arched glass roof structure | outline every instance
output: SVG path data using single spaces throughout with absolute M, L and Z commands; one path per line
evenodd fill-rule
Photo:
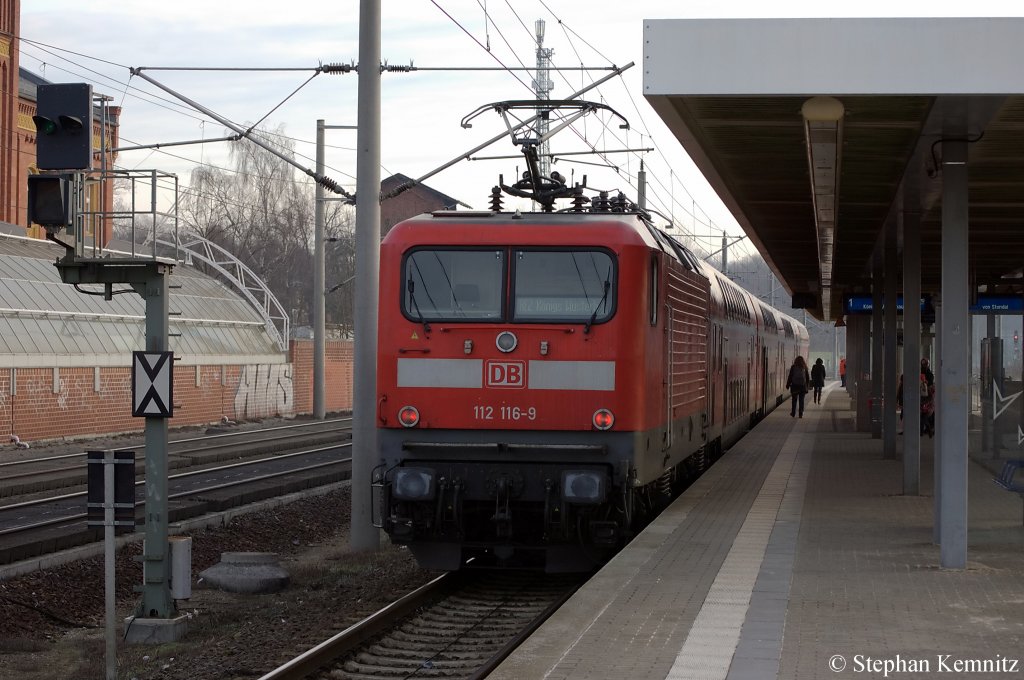
M 115 295 L 108 301 L 101 295 L 87 295 L 62 282 L 54 262 L 64 251 L 59 246 L 34 239 L 0 234 L 0 367 L 93 366 L 130 366 L 130 352 L 145 348 L 145 303 L 135 292 Z M 182 365 L 209 364 L 261 364 L 286 362 L 287 358 L 267 328 L 264 318 L 247 301 L 223 284 L 186 265 L 175 266 L 172 276 L 171 304 L 170 331 L 169 345 Z M 102 286 L 83 286 L 83 290 L 102 293 Z

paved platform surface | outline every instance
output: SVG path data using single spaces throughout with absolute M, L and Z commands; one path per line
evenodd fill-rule
M 996 487 L 990 470 L 975 462 L 969 464 L 969 560 L 967 570 L 941 570 L 938 547 L 932 543 L 932 440 L 922 440 L 922 496 L 902 496 L 902 462 L 882 459 L 882 442 L 855 431 L 848 395 L 834 382 L 821 406 L 808 404 L 804 419 L 791 419 L 787 403 L 777 409 L 720 460 L 489 677 L 493 679 L 596 678 L 764 680 L 774 678 L 1024 678 L 1024 530 L 1020 497 Z

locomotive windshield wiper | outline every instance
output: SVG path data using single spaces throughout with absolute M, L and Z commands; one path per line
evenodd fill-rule
M 409 294 L 409 298 L 416 313 L 419 321 L 423 326 L 425 334 L 430 333 L 430 325 L 423 316 L 415 297 L 414 288 L 414 283 L 412 277 L 410 276 L 407 281 L 407 289 Z
M 606 302 L 610 289 L 610 280 L 606 279 L 603 284 L 604 290 L 602 297 L 596 306 L 590 318 L 584 327 L 584 334 L 589 334 L 591 327 L 597 318 L 598 312 Z

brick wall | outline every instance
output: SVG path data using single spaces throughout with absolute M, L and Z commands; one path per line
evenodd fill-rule
M 328 340 L 325 347 L 325 403 L 327 412 L 347 410 L 352 408 L 353 360 L 353 346 L 351 341 Z M 293 340 L 291 344 L 292 364 L 295 370 L 294 380 L 296 407 L 299 413 L 311 413 L 313 401 L 313 342 L 309 340 Z
M 144 428 L 144 419 L 131 417 L 131 368 L 104 367 L 99 370 L 98 387 L 94 368 L 59 368 L 55 389 L 53 368 L 0 369 L 0 445 L 6 445 L 14 433 L 26 442 L 67 437 L 138 431 Z M 176 366 L 174 377 L 175 416 L 169 422 L 171 427 L 216 423 L 224 416 L 234 420 L 252 420 L 267 417 L 309 414 L 312 410 L 312 341 L 294 341 L 291 348 L 292 362 L 287 364 L 240 366 Z M 329 412 L 352 409 L 352 343 L 345 341 L 328 341 L 326 355 L 326 405 Z M 16 379 L 12 391 L 12 376 Z

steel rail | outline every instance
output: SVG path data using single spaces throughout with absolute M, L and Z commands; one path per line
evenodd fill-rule
M 217 439 L 284 430 L 309 427 L 320 425 L 347 422 L 351 422 L 352 418 L 348 417 L 321 421 L 316 421 L 264 428 L 259 428 L 248 430 L 196 437 L 171 440 L 169 444 L 176 444 L 207 441 Z M 67 459 L 87 455 L 86 451 L 31 459 L 23 459 L 15 461 L 0 462 L 0 468 L 21 465 Z M 189 452 L 193 450 L 187 450 L 183 452 L 173 452 L 174 456 Z M 122 447 L 107 447 L 112 448 L 125 449 L 130 447 L 124 446 Z M 320 431 L 332 431 L 328 428 Z
M 168 500 L 183 498 L 199 494 L 251 483 L 290 475 L 351 462 L 352 458 L 345 458 L 277 472 L 190 490 L 168 495 Z M 87 517 L 87 512 L 73 515 L 68 515 L 28 525 L 22 525 L 5 529 L 0 529 L 0 536 L 11 535 L 35 529 L 78 521 Z M 137 500 L 134 504 L 136 508 L 145 505 L 145 500 Z
M 290 453 L 265 457 L 249 461 L 244 461 L 227 465 L 192 471 L 169 476 L 168 480 L 175 480 L 198 475 L 211 473 L 273 461 L 278 461 L 297 456 L 308 455 L 341 448 L 349 448 L 353 445 L 349 441 L 329 446 Z M 43 505 L 54 502 L 87 496 L 86 490 L 72 493 L 32 500 L 14 504 L 0 506 L 0 512 Z M 15 532 L 16 528 L 0 530 L 0 535 Z M 136 487 L 143 486 L 146 480 L 139 480 L 134 483 Z M 331 463 L 343 462 L 351 459 L 342 459 Z
M 245 440 L 217 443 L 210 446 L 201 447 L 170 453 L 171 456 L 181 457 L 214 452 L 220 450 L 228 450 L 254 444 L 265 446 L 269 443 L 278 442 L 284 442 L 296 439 L 296 433 L 266 437 L 253 441 Z M 83 470 L 82 465 L 76 465 L 60 467 L 51 467 L 40 470 L 29 471 L 0 476 L 0 482 L 15 480 L 62 472 L 73 472 Z M 306 437 L 313 437 L 319 435 L 328 435 L 350 431 L 343 428 L 333 430 L 328 429 L 313 431 L 305 434 Z M 143 455 L 135 457 L 137 462 L 144 461 L 145 455 L 143 451 Z M 192 466 L 205 464 L 201 462 L 194 462 Z M 77 457 L 84 454 L 68 454 Z M 38 459 L 33 463 L 43 460 Z
M 412 614 L 430 600 L 438 599 L 447 592 L 456 588 L 460 580 L 457 572 L 447 572 L 321 643 L 259 678 L 258 680 L 301 680 L 343 655 L 356 646 L 391 627 L 394 622 Z

